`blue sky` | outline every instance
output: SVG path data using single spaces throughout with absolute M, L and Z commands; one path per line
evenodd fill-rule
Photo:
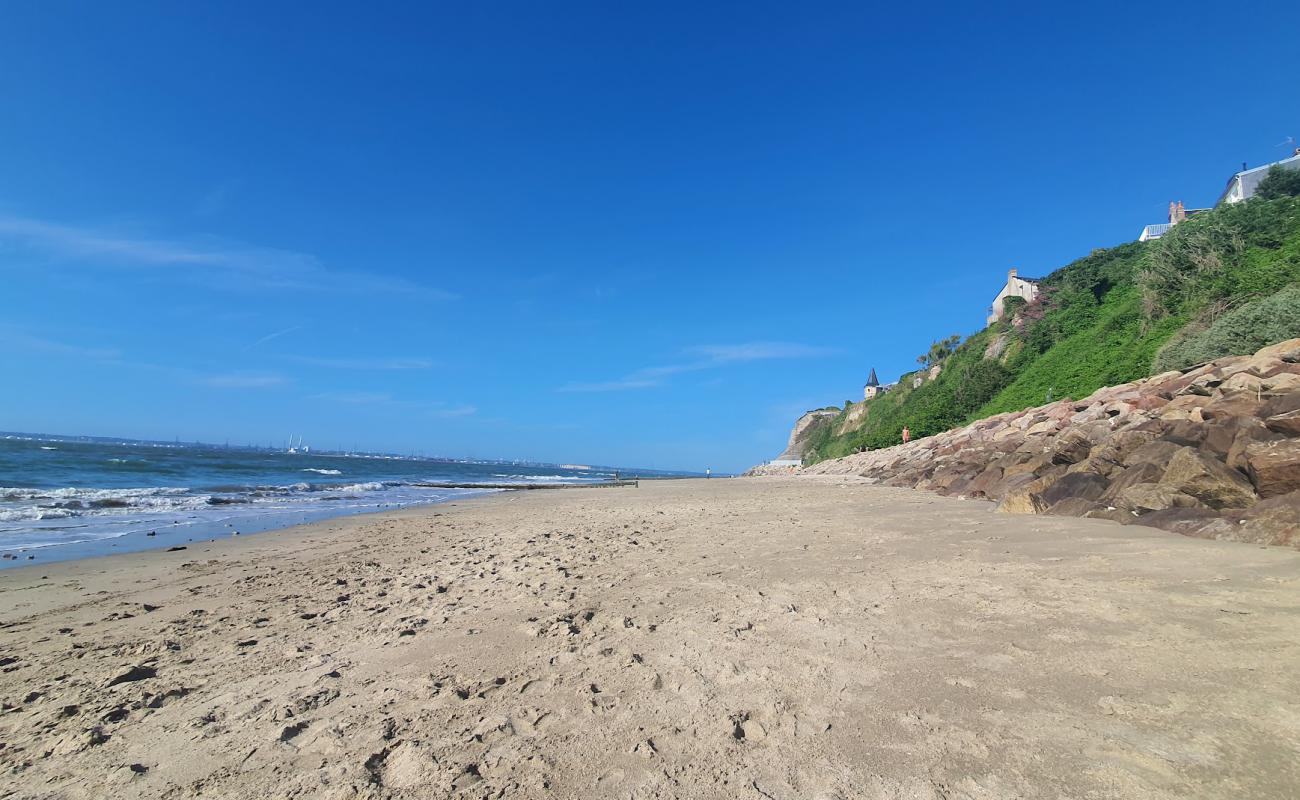
M 936 337 L 976 331 L 1009 266 L 1035 276 L 1163 220 L 1169 200 L 1208 206 L 1233 170 L 1286 156 L 1285 137 L 1300 136 L 1294 42 L 1300 11 L 1294 3 L 923 4 L 659 3 L 528 3 L 347 5 L 295 3 L 50 3 L 7 4 L 0 15 L 0 429 L 245 442 L 283 441 L 291 431 L 318 445 L 693 469 L 736 470 L 777 454 L 801 410 L 856 398 L 870 366 L 891 381 Z

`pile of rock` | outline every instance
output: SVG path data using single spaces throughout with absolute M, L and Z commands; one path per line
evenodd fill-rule
M 805 468 L 804 473 L 863 475 L 888 485 L 927 489 L 947 495 L 996 500 L 1002 512 L 1100 517 L 1203 537 L 1300 546 L 1300 338 L 1264 348 L 1252 356 L 1233 357 L 1101 390 L 1082 400 L 1068 400 L 984 419 L 962 428 L 900 446 L 863 453 Z

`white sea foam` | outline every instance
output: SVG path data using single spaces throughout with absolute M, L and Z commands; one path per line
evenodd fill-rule
M 315 473 L 323 475 L 341 475 L 343 474 L 341 470 L 333 469 L 306 468 L 301 471 Z
M 376 482 L 366 482 L 336 487 L 331 487 L 334 491 L 351 493 L 364 492 L 380 491 L 385 488 L 384 484 Z

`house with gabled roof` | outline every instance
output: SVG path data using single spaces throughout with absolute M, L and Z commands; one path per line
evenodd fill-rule
M 1300 170 L 1300 148 L 1298 148 L 1290 158 L 1253 168 L 1247 169 L 1247 165 L 1243 163 L 1242 170 L 1232 176 L 1216 204 L 1230 204 L 1242 202 L 1254 196 L 1260 183 L 1266 178 L 1271 168 L 1275 166 L 1289 170 Z

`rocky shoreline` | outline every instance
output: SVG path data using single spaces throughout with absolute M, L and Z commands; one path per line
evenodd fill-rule
M 961 428 L 906 444 L 823 462 L 798 470 L 801 474 L 854 474 L 891 486 L 925 489 L 949 496 L 995 500 L 1003 513 L 1081 516 L 1149 526 L 1193 536 L 1300 548 L 1300 338 L 1265 347 L 1251 356 L 1228 357 L 1195 367 L 1101 389 L 1082 400 L 1065 399 L 1046 405 L 983 419 Z M 791 470 L 759 467 L 748 474 L 788 474 Z

